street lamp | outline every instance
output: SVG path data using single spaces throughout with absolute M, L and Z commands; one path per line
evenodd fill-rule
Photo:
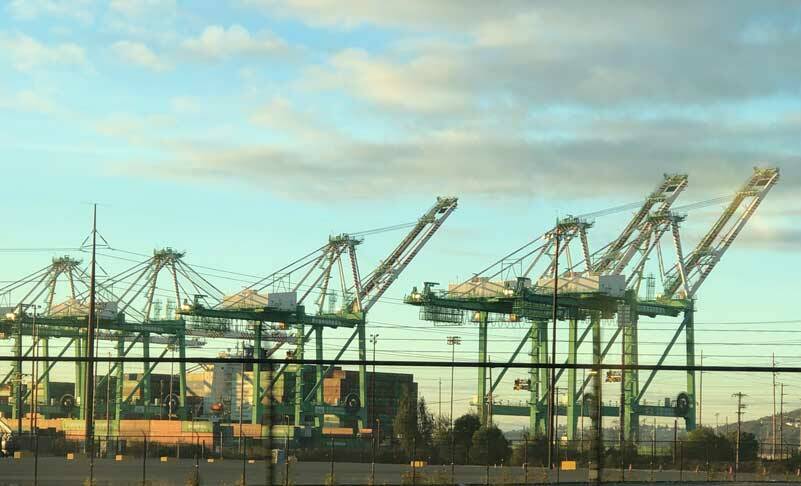
M 374 484 L 375 476 L 376 435 L 375 432 L 377 416 L 375 406 L 376 380 L 375 362 L 376 358 L 376 345 L 379 334 L 370 334 L 370 341 L 373 346 L 371 385 L 371 397 L 370 414 L 372 418 L 373 425 L 372 442 L 371 480 L 371 484 Z
M 461 344 L 461 336 L 447 336 L 447 344 L 451 346 L 452 352 L 451 380 L 450 399 L 450 418 L 451 440 L 451 482 L 453 483 L 455 468 L 455 445 L 454 422 L 454 414 L 453 410 L 454 398 L 454 381 L 455 359 L 455 347 Z
M 30 430 L 33 435 L 37 434 L 38 424 L 37 408 L 39 379 L 38 374 L 38 360 L 39 338 L 37 330 L 37 321 L 36 323 L 38 305 L 32 304 L 28 307 L 33 307 L 32 336 L 33 356 L 34 360 L 31 366 L 32 370 L 31 382 L 32 386 L 31 395 L 31 407 Z

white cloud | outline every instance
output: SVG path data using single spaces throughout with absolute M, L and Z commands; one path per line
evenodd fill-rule
M 329 69 L 314 69 L 307 80 L 312 86 L 343 89 L 354 95 L 388 107 L 424 112 L 461 110 L 469 103 L 469 94 L 451 82 L 454 74 L 465 70 L 460 59 L 443 56 L 431 56 L 423 55 L 408 62 L 397 62 L 384 58 L 375 58 L 363 50 L 349 49 L 333 55 L 329 61 Z
M 119 41 L 112 45 L 112 51 L 123 60 L 150 70 L 159 72 L 164 71 L 170 68 L 170 64 L 159 56 L 143 43 L 128 41 Z
M 133 144 L 148 144 L 152 142 L 151 137 L 154 131 L 159 132 L 165 130 L 174 126 L 175 120 L 172 116 L 159 114 L 146 114 L 114 113 L 94 123 L 94 129 L 99 133 L 104 135 L 123 139 Z
M 564 8 L 562 3 L 530 3 L 513 14 L 491 15 L 463 28 L 458 37 L 409 36 L 392 46 L 368 53 L 349 49 L 331 55 L 326 67 L 308 70 L 311 86 L 338 89 L 356 99 L 369 101 L 379 107 L 419 111 L 421 116 L 436 112 L 460 117 L 465 108 L 493 112 L 511 105 L 534 111 L 547 106 L 640 107 L 716 105 L 763 97 L 798 96 L 797 72 L 801 72 L 801 32 L 786 23 L 769 23 L 775 33 L 758 43 L 744 41 L 743 32 L 758 18 L 755 8 L 746 3 L 734 3 L 721 17 L 714 1 L 701 5 L 708 13 L 691 12 L 669 4 L 649 5 L 614 3 L 603 8 L 609 11 L 599 16 L 596 8 Z M 788 4 L 767 3 L 765 17 L 792 16 L 795 12 Z
M 14 93 L 4 94 L 0 93 L 0 110 L 7 110 L 36 113 L 49 115 L 61 112 L 61 109 L 48 97 L 32 90 L 22 90 Z
M 90 67 L 85 51 L 81 46 L 71 43 L 45 44 L 27 35 L 20 33 L 9 35 L 0 33 L 0 55 L 9 58 L 15 69 L 22 71 L 29 71 L 44 67 L 60 66 L 77 66 Z
M 201 108 L 201 103 L 197 98 L 185 96 L 178 96 L 170 99 L 170 108 L 174 113 L 181 114 L 190 114 L 199 112 Z
M 52 16 L 73 18 L 85 23 L 89 23 L 94 19 L 91 11 L 93 0 L 12 0 L 8 3 L 7 7 L 12 17 L 22 20 L 29 20 L 37 18 L 41 16 Z
M 344 2 L 337 0 L 239 0 L 245 5 L 258 8 L 268 13 L 289 16 L 296 18 L 313 25 L 318 25 L 351 28 L 366 24 L 404 28 L 418 30 L 430 27 L 457 29 L 469 28 L 479 23 L 482 19 L 502 17 L 512 14 L 531 2 L 527 0 L 502 0 L 498 2 L 489 2 L 485 0 L 410 0 L 391 2 L 379 2 L 372 0 L 351 0 Z
M 130 16 L 136 17 L 148 14 L 156 14 L 160 15 L 171 14 L 176 10 L 176 4 L 175 0 L 111 0 L 109 5 L 110 9 L 119 13 Z
M 323 123 L 311 113 L 300 110 L 286 98 L 276 97 L 267 104 L 254 111 L 250 118 L 251 123 L 270 128 L 288 135 L 290 144 L 329 143 L 337 143 L 342 135 L 335 128 Z
M 239 55 L 270 55 L 283 51 L 287 46 L 283 40 L 270 32 L 266 31 L 253 35 L 245 28 L 239 25 L 233 25 L 228 28 L 215 25 L 206 27 L 199 37 L 186 39 L 183 43 L 184 48 L 195 55 L 208 59 L 224 59 Z

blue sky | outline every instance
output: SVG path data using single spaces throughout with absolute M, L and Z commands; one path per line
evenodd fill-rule
M 399 2 L 304 0 L 233 0 L 225 2 L 150 0 L 10 0 L 0 6 L 0 140 L 6 208 L 3 248 L 77 246 L 89 229 L 89 202 L 100 202 L 101 231 L 114 247 L 141 252 L 166 245 L 185 250 L 191 263 L 262 275 L 325 241 L 329 234 L 384 226 L 415 219 L 440 195 L 459 195 L 460 208 L 387 294 L 395 300 L 426 279 L 447 283 L 465 277 L 542 232 L 560 215 L 588 212 L 642 199 L 666 172 L 688 172 L 691 182 L 682 203 L 731 193 L 756 164 L 780 166 L 783 179 L 700 293 L 697 340 L 712 364 L 765 363 L 772 351 L 793 365 L 793 335 L 720 331 L 739 328 L 711 323 L 797 320 L 792 302 L 798 286 L 792 270 L 801 264 L 801 206 L 795 196 L 801 184 L 801 89 L 801 7 L 791 2 L 615 3 L 601 13 L 581 2 Z M 388 302 L 377 305 L 371 318 L 378 322 L 418 326 L 420 336 L 442 341 L 450 333 L 417 320 L 417 310 Z M 448 348 L 438 341 L 405 342 L 407 331 L 380 327 L 379 357 L 394 357 L 393 350 L 411 346 L 443 359 Z M 51 253 L 0 253 L 6 281 L 45 265 Z M 360 249 L 363 270 L 373 266 L 402 234 L 370 238 Z M 718 207 L 693 211 L 683 229 L 688 249 L 713 221 Z M 732 410 L 728 381 L 707 379 L 705 391 L 710 409 Z M 599 219 L 590 237 L 598 249 L 625 224 L 626 213 Z M 673 394 L 681 376 L 657 380 L 652 399 Z M 420 372 L 423 393 L 436 402 L 436 374 Z M 459 404 L 472 395 L 472 374 L 462 373 Z M 653 330 L 645 342 L 663 341 L 672 331 Z M 514 344 L 497 342 L 497 359 L 509 354 Z M 801 380 L 786 376 L 790 392 L 801 394 Z M 779 343 L 733 348 L 733 341 Z M 461 350 L 469 360 L 476 343 L 467 341 Z M 768 377 L 749 377 L 755 392 Z M 798 324 L 765 325 L 771 329 L 794 330 Z M 498 330 L 499 336 L 518 336 L 520 331 Z M 502 398 L 516 399 L 509 384 Z

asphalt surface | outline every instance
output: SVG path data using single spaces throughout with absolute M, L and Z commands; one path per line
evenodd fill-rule
M 201 485 L 236 485 L 243 475 L 243 462 L 234 459 L 199 462 L 197 469 L 193 459 L 170 459 L 167 463 L 150 458 L 144 466 L 141 458 L 131 458 L 119 462 L 108 459 L 95 460 L 92 473 L 96 485 L 141 485 L 144 474 L 150 486 L 184 485 L 197 474 Z M 546 483 L 584 483 L 587 477 L 587 470 L 561 471 L 558 475 L 540 468 L 529 468 L 527 473 L 520 467 L 455 466 L 455 479 L 458 484 L 524 484 L 527 477 L 529 484 Z M 708 478 L 705 472 L 654 471 L 646 470 L 621 470 L 605 470 L 604 481 L 613 484 L 623 480 L 628 484 L 645 484 L 655 481 L 664 483 L 701 482 L 708 484 L 743 484 L 769 480 L 798 484 L 801 479 L 794 476 L 787 478 L 776 475 L 772 478 L 763 478 L 753 474 L 740 474 L 737 483 L 719 473 Z M 90 462 L 83 458 L 70 461 L 60 457 L 41 457 L 38 462 L 38 484 L 44 486 L 89 484 Z M 34 485 L 34 459 L 29 457 L 17 460 L 8 458 L 0 459 L 0 485 Z M 331 472 L 331 463 L 317 462 L 290 464 L 291 485 L 325 485 L 326 476 Z M 370 463 L 335 463 L 334 468 L 335 483 L 339 485 L 369 484 L 371 467 Z M 404 465 L 376 464 L 374 484 L 398 485 L 406 476 L 407 484 L 411 484 L 412 468 Z M 450 466 L 431 466 L 415 470 L 416 484 L 451 484 Z M 266 485 L 266 465 L 263 461 L 244 465 L 246 485 Z M 273 485 L 285 484 L 283 478 L 286 466 L 282 464 L 275 466 Z

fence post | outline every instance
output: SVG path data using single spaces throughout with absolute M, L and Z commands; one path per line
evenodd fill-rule
M 330 445 L 330 481 L 333 485 L 334 481 L 334 438 L 332 435 Z
M 35 442 L 34 465 L 34 486 L 38 486 L 38 469 L 39 447 L 39 435 L 38 432 L 35 436 Z
M 89 447 L 87 451 L 89 458 L 89 482 L 90 486 L 94 484 L 94 463 L 95 441 L 87 439 Z
M 455 486 L 455 436 L 454 431 L 452 425 L 450 430 L 451 436 L 451 445 L 450 449 L 451 455 L 451 484 Z
M 370 484 L 375 484 L 375 467 L 376 445 L 376 432 L 374 424 L 371 430 L 371 459 L 370 480 Z
M 288 438 L 285 447 L 285 470 L 284 475 L 285 479 L 284 482 L 285 486 L 289 486 L 290 483 L 289 478 L 290 469 L 289 462 L 290 458 L 289 449 L 289 441 Z
M 411 461 L 412 459 L 412 486 L 416 486 L 416 435 L 414 435 L 413 438 L 413 451 Z
M 196 445 L 194 453 L 194 485 L 192 486 L 198 486 L 199 484 L 199 450 L 197 442 Z
M 710 480 L 710 468 L 709 451 L 709 447 L 707 443 L 705 446 L 705 451 L 706 471 L 706 481 L 709 482 Z
M 554 464 L 556 471 L 556 483 L 558 484 L 560 481 L 560 476 L 561 462 L 559 456 L 559 442 L 560 442 L 557 436 L 554 441 L 555 452 L 554 457 Z M 557 435 L 559 434 L 554 434 Z
M 524 470 L 524 484 L 528 484 L 528 436 L 525 437 L 524 452 L 524 462 L 523 466 Z
M 485 459 L 486 468 L 485 485 L 489 486 L 490 482 L 490 477 L 489 444 L 489 431 L 487 428 L 486 443 L 485 441 L 486 446 L 486 450 Z
M 242 455 L 242 479 L 243 485 L 247 486 L 246 464 L 247 466 L 247 437 L 242 437 L 240 428 L 240 438 L 243 442 Z
M 683 441 L 679 441 L 678 446 L 679 444 L 679 456 L 680 470 L 680 474 L 679 481 L 683 481 L 683 464 L 684 466 L 683 459 Z
M 143 433 L 143 448 L 142 471 L 142 485 L 145 486 L 146 484 L 146 461 L 147 457 L 148 445 L 147 436 Z

